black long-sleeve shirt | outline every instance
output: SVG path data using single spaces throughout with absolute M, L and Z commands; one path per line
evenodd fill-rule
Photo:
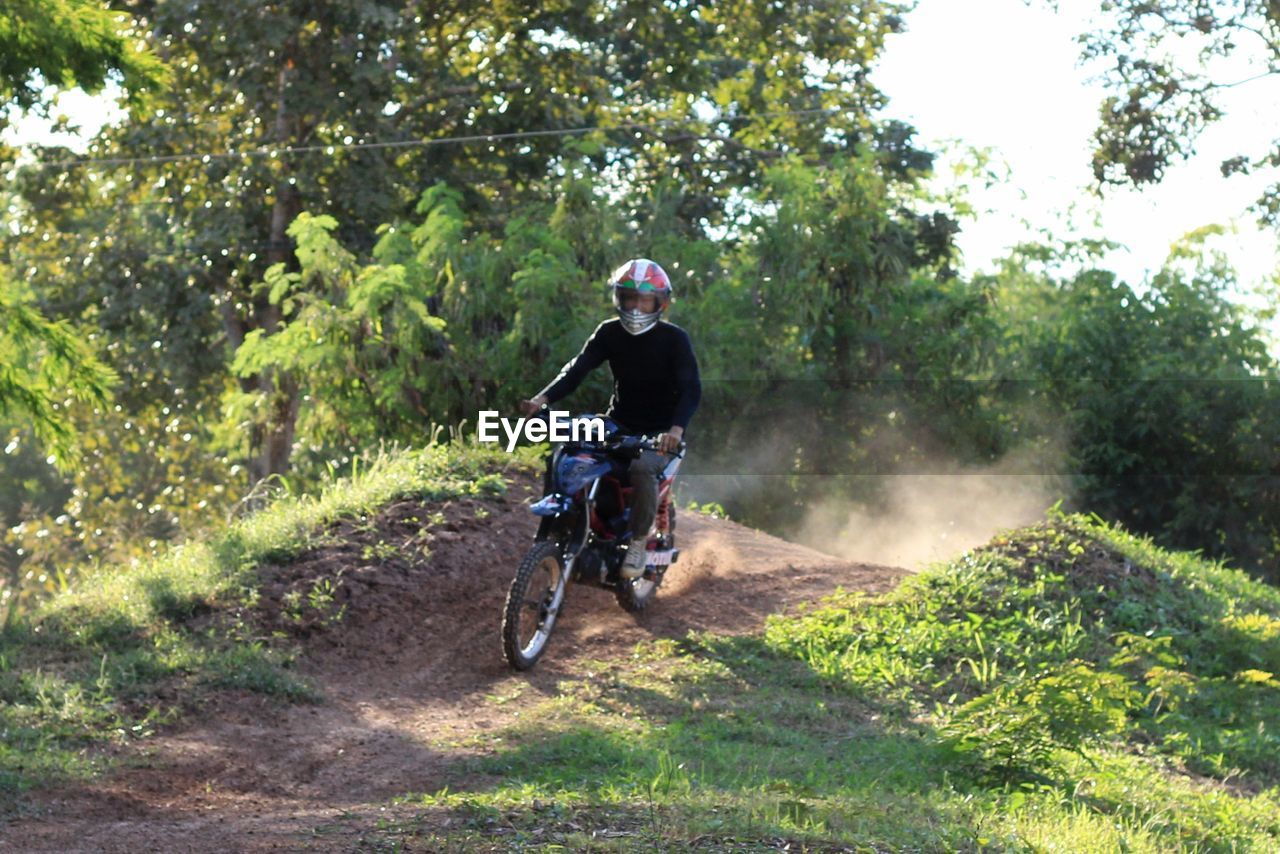
M 682 328 L 666 322 L 659 322 L 651 329 L 639 335 L 627 333 L 617 318 L 600 323 L 579 354 L 564 365 L 559 375 L 540 392 L 551 404 L 574 391 L 590 371 L 607 360 L 614 378 L 613 394 L 606 415 L 618 422 L 629 432 L 640 433 L 662 432 L 673 426 L 687 427 L 700 401 L 701 387 L 698 367 L 689 336 Z

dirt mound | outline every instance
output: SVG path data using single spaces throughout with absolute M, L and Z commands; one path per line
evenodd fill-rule
M 401 501 L 388 505 L 372 518 L 340 521 L 322 536 L 324 545 L 287 564 L 263 568 L 259 616 L 268 626 L 304 639 L 308 669 L 323 686 L 344 685 L 370 677 L 385 682 L 390 672 L 439 692 L 454 685 L 474 689 L 477 669 L 503 673 L 494 668 L 500 610 L 513 569 L 529 542 L 532 517 L 526 506 L 533 495 L 531 483 L 519 482 L 507 496 L 457 499 L 441 502 Z
M 559 680 L 581 676 L 587 660 L 629 655 L 635 642 L 652 637 L 682 638 L 691 629 L 729 634 L 756 631 L 767 615 L 832 592 L 837 587 L 883 591 L 906 574 L 899 569 L 847 563 L 724 520 L 681 514 L 677 539 L 685 553 L 669 573 L 655 604 L 640 616 L 623 613 L 608 590 L 571 585 L 561 620 L 540 664 L 529 674 L 513 674 L 502 659 L 499 629 L 506 588 L 535 527 L 526 505 L 536 496 L 533 478 L 515 481 L 507 495 L 436 502 L 399 501 L 370 518 L 345 520 L 333 526 L 313 550 L 286 564 L 263 567 L 258 615 L 265 628 L 302 639 L 301 669 L 323 692 L 322 703 L 282 707 L 254 694 L 228 693 L 179 730 L 157 736 L 125 756 L 124 769 L 91 784 L 38 797 L 32 813 L 0 830 L 0 842 L 26 850 L 260 850 L 282 846 L 350 849 L 352 838 L 316 838 L 315 829 L 349 813 L 376 812 L 396 794 L 467 785 L 455 767 L 468 749 L 434 747 L 510 723 L 519 704 L 492 701 L 520 694 L 555 695 Z
M 1135 564 L 1123 555 L 1108 548 L 1087 531 L 1069 520 L 1057 520 L 1035 524 L 1019 530 L 1016 537 L 1001 536 L 983 549 L 1002 555 L 1011 557 L 1018 576 L 1029 581 L 1042 572 L 1063 576 L 1071 588 L 1077 590 L 1094 590 L 1100 585 L 1112 587 L 1118 584 L 1136 585 L 1140 589 L 1149 590 L 1157 584 L 1157 576 L 1150 568 Z

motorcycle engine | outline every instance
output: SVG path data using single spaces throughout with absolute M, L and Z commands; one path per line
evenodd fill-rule
M 600 583 L 603 579 L 605 569 L 601 554 L 597 549 L 588 547 L 579 555 L 574 565 L 574 574 L 577 580 L 593 583 Z

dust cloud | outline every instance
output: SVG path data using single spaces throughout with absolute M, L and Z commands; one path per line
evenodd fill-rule
M 701 537 L 691 546 L 683 549 L 680 558 L 680 571 L 668 575 L 663 590 L 665 596 L 681 596 L 705 586 L 731 568 L 740 564 L 741 556 L 728 537 L 723 532 L 715 531 Z
M 854 562 L 883 564 L 918 570 L 935 561 L 947 559 L 989 541 L 997 532 L 1036 522 L 1044 517 L 1045 511 L 1070 494 L 1067 477 L 1031 474 L 1011 461 L 983 469 L 958 467 L 926 474 L 883 475 L 879 498 L 873 506 L 842 499 L 820 500 L 811 505 L 793 537 L 795 541 Z
M 723 504 L 734 518 L 789 540 L 855 563 L 871 563 L 917 570 L 988 542 L 997 532 L 1041 521 L 1049 508 L 1060 502 L 1070 508 L 1074 497 L 1074 479 L 1069 473 L 1069 436 L 1052 419 L 1027 409 L 1018 416 L 1036 438 L 1006 452 L 1000 459 L 981 466 L 955 462 L 928 433 L 899 426 L 860 434 L 856 443 L 864 461 L 902 459 L 902 469 L 878 474 L 842 474 L 824 463 L 822 450 L 830 441 L 821 435 L 822 423 L 802 413 L 790 412 L 736 425 L 718 449 L 696 451 L 691 466 L 680 475 L 682 499 Z M 787 523 L 760 510 L 776 493 L 794 490 L 797 476 L 805 481 L 797 498 L 804 503 L 799 523 Z

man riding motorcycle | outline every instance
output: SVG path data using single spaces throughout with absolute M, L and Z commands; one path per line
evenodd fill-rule
M 522 411 L 530 415 L 570 394 L 594 368 L 607 361 L 614 378 L 613 392 L 606 415 L 619 424 L 625 434 L 658 434 L 658 450 L 646 451 L 629 465 L 629 477 L 633 491 L 628 531 L 630 543 L 620 571 L 627 580 L 641 577 L 645 568 L 645 541 L 657 515 L 658 477 L 666 465 L 669 455 L 677 451 L 686 429 L 700 401 L 701 389 L 697 361 L 687 332 L 660 318 L 672 299 L 672 284 L 662 267 L 647 258 L 629 260 L 615 271 L 608 282 L 618 317 L 601 323 L 587 340 L 580 353 L 563 366 L 558 376 L 533 398 L 520 402 Z

